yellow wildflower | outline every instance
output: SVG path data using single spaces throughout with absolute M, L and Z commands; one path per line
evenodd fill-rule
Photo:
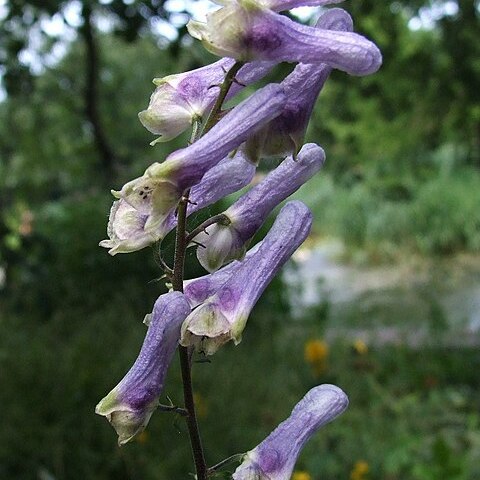
M 365 341 L 364 341 L 361 339 L 356 339 L 353 343 L 353 347 L 356 353 L 360 355 L 364 355 L 368 353 L 368 346 Z
M 350 475 L 350 480 L 366 480 L 367 477 L 366 477 L 369 471 L 369 465 L 366 461 L 362 460 L 360 460 L 355 463 Z
M 327 362 L 329 351 L 328 345 L 325 341 L 317 339 L 306 341 L 304 349 L 304 357 L 306 362 L 310 364 L 313 370 L 315 376 L 319 376 L 324 373 L 327 368 Z
M 312 480 L 312 478 L 310 474 L 308 472 L 304 471 L 298 471 L 294 472 L 291 480 Z
M 304 349 L 304 355 L 305 361 L 311 364 L 318 363 L 325 360 L 328 356 L 329 352 L 329 346 L 325 341 L 317 339 L 306 341 Z

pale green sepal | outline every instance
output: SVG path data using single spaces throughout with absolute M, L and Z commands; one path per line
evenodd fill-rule
M 105 397 L 99 402 L 94 411 L 100 415 L 105 416 L 117 433 L 119 446 L 126 444 L 145 429 L 154 411 L 158 406 L 159 403 L 157 399 L 141 411 L 134 411 L 128 406 L 118 401 L 118 394 L 115 388 Z
M 225 316 L 213 305 L 206 304 L 197 308 L 187 317 L 182 326 L 180 344 L 184 346 L 194 346 L 196 351 L 200 351 L 208 355 L 212 355 L 217 351 L 219 347 L 226 343 L 231 339 L 230 328 L 230 324 Z

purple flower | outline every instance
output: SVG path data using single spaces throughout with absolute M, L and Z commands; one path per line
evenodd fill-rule
M 203 42 L 205 48 L 217 55 L 232 57 L 242 61 L 262 60 L 313 63 L 323 63 L 353 75 L 366 75 L 376 72 L 381 64 L 381 54 L 376 45 L 360 35 L 350 32 L 343 32 L 319 29 L 302 25 L 284 16 L 265 8 L 251 0 L 238 0 L 230 2 L 222 8 L 207 15 L 207 22 L 190 21 L 187 26 L 191 35 Z
M 324 384 L 311 389 L 294 408 L 289 418 L 283 422 L 264 440 L 255 448 L 247 453 L 242 464 L 237 469 L 233 475 L 233 480 L 290 480 L 298 455 L 306 443 L 317 430 L 344 412 L 348 405 L 348 397 L 341 389 L 333 385 Z
M 286 204 L 279 213 L 272 227 L 257 251 L 244 260 L 233 272 L 232 276 L 211 296 L 188 316 L 182 326 L 181 344 L 185 346 L 192 346 L 208 355 L 213 354 L 223 344 L 232 339 L 237 345 L 241 340 L 241 336 L 251 310 L 266 287 L 278 271 L 307 236 L 311 228 L 312 216 L 308 208 L 302 203 L 298 201 L 293 201 Z
M 117 386 L 105 397 L 100 401 L 95 410 L 97 414 L 105 416 L 117 432 L 119 445 L 125 444 L 137 434 L 144 430 L 153 412 L 158 407 L 158 400 L 163 388 L 166 374 L 179 340 L 181 324 L 190 312 L 190 307 L 184 295 L 179 292 L 173 292 L 160 296 L 156 302 L 150 320 L 147 333 L 139 355 L 133 366 Z
M 176 215 L 171 211 L 156 230 L 146 230 L 145 226 L 148 219 L 148 214 L 143 214 L 124 200 L 124 198 L 114 202 L 111 210 L 107 230 L 109 239 L 100 241 L 100 246 L 108 248 L 111 255 L 136 251 L 164 238 L 176 225 Z M 198 210 L 214 203 L 225 196 L 237 191 L 250 183 L 255 173 L 255 165 L 246 159 L 242 153 L 238 152 L 233 158 L 227 157 L 220 162 L 206 173 L 200 182 L 191 189 L 190 196 L 190 202 L 187 209 L 188 216 Z
M 195 120 L 202 121 L 209 113 L 219 93 L 219 85 L 224 80 L 225 72 L 233 66 L 235 60 L 226 57 L 212 64 L 194 70 L 153 80 L 157 87 L 151 97 L 148 108 L 139 113 L 139 118 L 142 124 L 151 132 L 159 136 L 158 141 L 164 142 L 170 140 L 188 129 Z M 232 97 L 241 90 L 242 86 L 251 84 L 263 77 L 274 66 L 274 62 L 253 62 L 242 67 L 236 76 L 237 81 L 229 89 L 227 99 Z
M 197 257 L 204 268 L 209 271 L 215 271 L 224 264 L 236 258 L 240 258 L 244 255 L 249 241 L 264 222 L 274 208 L 299 188 L 321 168 L 326 157 L 322 148 L 314 144 L 308 144 L 303 147 L 298 156 L 298 161 L 290 157 L 283 161 L 277 168 L 272 171 L 256 186 L 240 198 L 224 212 L 225 222 L 212 225 L 196 238 L 201 245 L 197 250 Z
M 271 84 L 259 90 L 228 113 L 210 130 L 196 142 L 188 147 L 178 150 L 167 157 L 165 162 L 152 164 L 142 176 L 129 182 L 118 192 L 112 191 L 113 195 L 122 202 L 113 206 L 109 231 L 110 240 L 102 241 L 102 246 L 115 249 L 117 239 L 124 240 L 130 236 L 124 232 L 133 227 L 136 239 L 133 246 L 143 248 L 148 239 L 158 238 L 158 232 L 162 230 L 162 224 L 174 210 L 184 191 L 198 184 L 207 172 L 215 166 L 233 150 L 237 148 L 251 135 L 281 112 L 282 105 L 285 101 L 285 95 L 281 86 L 277 84 Z M 128 210 L 123 202 L 134 208 Z M 117 229 L 116 220 L 122 224 Z
M 261 156 L 284 156 L 288 154 L 296 155 L 302 144 L 308 124 L 316 99 L 328 78 L 332 68 L 325 64 L 309 64 L 299 63 L 288 77 L 280 84 L 284 87 L 287 97 L 287 101 L 281 114 L 266 125 L 257 133 L 247 140 L 244 150 L 247 155 L 252 161 L 257 162 Z M 326 11 L 318 20 L 316 28 L 329 30 L 346 31 L 353 31 L 353 23 L 351 17 L 345 10 L 335 8 Z

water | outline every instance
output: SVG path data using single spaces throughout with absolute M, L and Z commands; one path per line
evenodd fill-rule
M 301 249 L 294 255 L 295 262 L 286 270 L 284 277 L 289 288 L 289 296 L 295 316 L 300 318 L 311 312 L 319 311 L 318 305 L 323 304 L 327 313 L 323 335 L 328 339 L 342 337 L 348 339 L 358 339 L 377 344 L 405 343 L 413 347 L 429 344 L 441 344 L 449 346 L 480 345 L 480 257 L 458 257 L 450 259 L 409 260 L 402 264 L 378 267 L 349 265 L 340 261 L 343 251 L 341 244 L 336 242 L 327 242 L 308 249 Z

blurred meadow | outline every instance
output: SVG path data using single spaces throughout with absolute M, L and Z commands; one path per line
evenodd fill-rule
M 480 39 L 480 13 L 478 0 L 350 0 L 340 5 L 353 15 L 356 30 L 374 40 L 384 53 L 384 65 L 377 74 L 359 79 L 334 71 L 319 99 L 306 138 L 323 146 L 327 154 L 325 169 L 294 195 L 312 208 L 316 221 L 311 236 L 265 293 L 253 311 L 240 346 L 227 345 L 207 363 L 195 363 L 193 375 L 200 425 L 209 465 L 254 447 L 283 419 L 309 388 L 321 383 L 335 383 L 351 397 L 348 412 L 317 433 L 301 454 L 293 480 L 475 480 L 480 478 Z M 156 411 L 146 431 L 130 444 L 118 449 L 115 432 L 102 417 L 93 414 L 96 403 L 121 379 L 136 357 L 146 330 L 141 322 L 165 287 L 153 248 L 111 258 L 97 243 L 104 238 L 111 199 L 110 192 L 187 142 L 187 136 L 150 148 L 153 138 L 136 117 L 147 106 L 154 78 L 199 67 L 215 59 L 185 35 L 188 16 L 201 17 L 212 5 L 203 0 L 30 0 L 0 0 L 0 480 L 186 480 L 193 468 L 183 419 Z M 168 376 L 165 392 L 175 403 L 182 403 L 179 364 L 175 361 Z M 203 274 L 191 250 L 187 259 L 189 278 Z M 293 66 L 281 64 L 265 81 L 280 81 Z M 319 10 L 303 8 L 294 12 L 303 22 L 312 22 Z M 193 224 L 225 207 L 224 202 L 194 216 Z M 167 254 L 172 255 L 173 239 L 166 237 Z M 259 167 L 259 175 L 277 162 L 270 161 Z M 236 468 L 233 464 L 225 470 L 224 479 Z

